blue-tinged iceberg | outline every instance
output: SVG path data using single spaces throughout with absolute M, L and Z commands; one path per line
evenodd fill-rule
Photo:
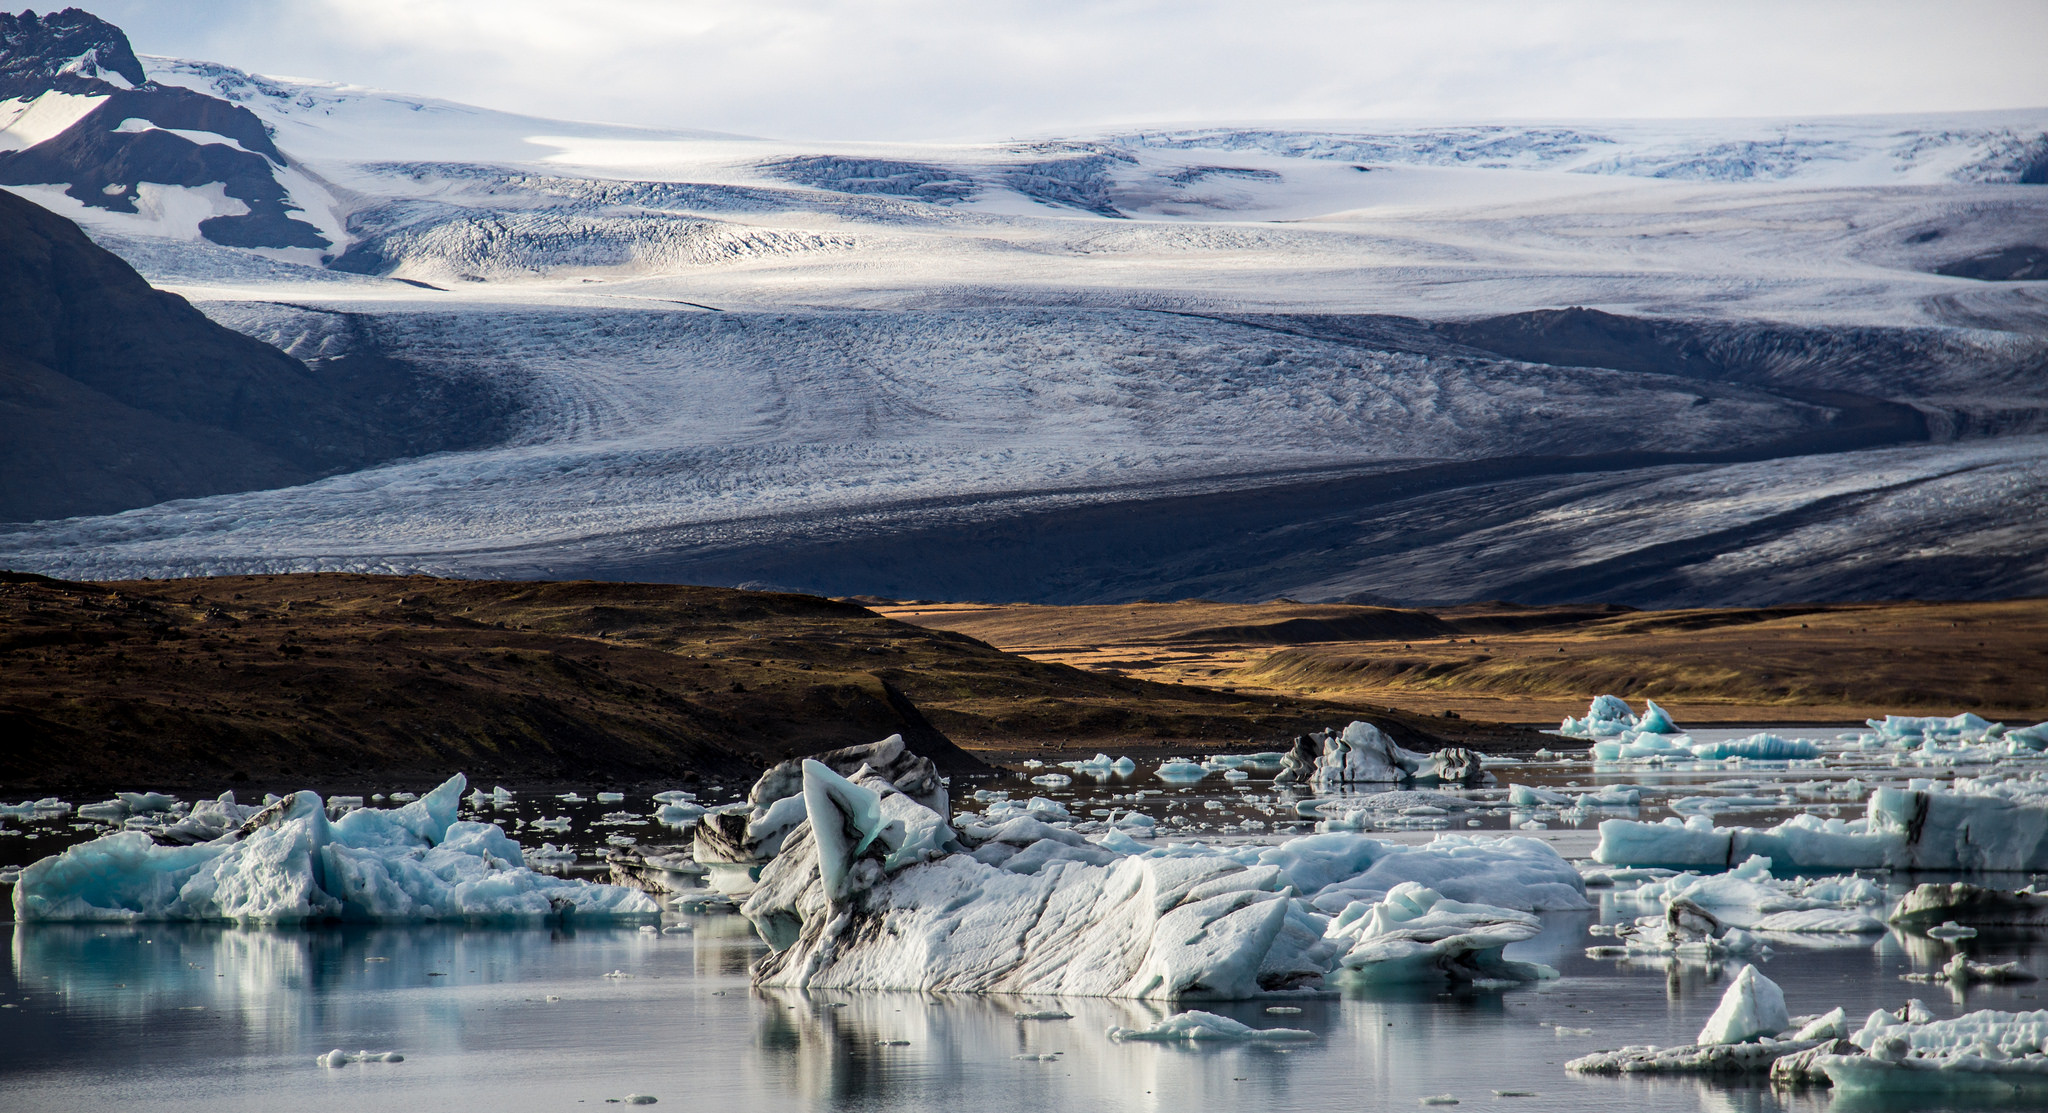
M 220 823 L 193 827 L 221 833 L 189 845 L 162 845 L 140 830 L 111 833 L 24 868 L 12 899 L 18 921 L 114 921 L 169 920 L 283 923 L 314 921 L 403 922 L 444 921 L 536 922 L 563 917 L 655 917 L 659 910 L 647 895 L 625 888 L 554 877 L 527 869 L 521 848 L 497 825 L 456 820 L 466 780 L 459 774 L 428 794 L 398 809 L 357 809 L 331 822 L 321 797 L 305 790 L 263 807 L 240 807 L 224 799 L 194 811 Z
M 1781 871 L 1880 868 L 1956 871 L 2030 871 L 2048 869 L 2048 780 L 1956 779 L 1944 789 L 1927 780 L 1913 780 L 1907 789 L 1879 788 L 1871 794 L 1864 819 L 1848 821 L 1802 813 L 1768 829 L 1716 826 L 1703 815 L 1654 823 L 1615 819 L 1602 822 L 1595 859 L 1604 864 L 1719 869 L 1733 866 L 1756 854 L 1767 858 Z

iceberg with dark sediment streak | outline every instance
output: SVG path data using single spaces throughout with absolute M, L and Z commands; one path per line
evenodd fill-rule
M 224 798 L 206 814 L 238 823 L 203 842 L 164 846 L 139 830 L 112 833 L 35 862 L 22 871 L 12 900 L 17 921 L 220 921 L 274 923 L 333 920 L 368 922 L 481 921 L 506 922 L 540 921 L 574 915 L 580 918 L 654 917 L 659 911 L 650 898 L 634 890 L 535 873 L 526 867 L 521 848 L 498 825 L 455 820 L 466 779 L 458 774 L 432 792 L 396 810 L 360 808 L 330 822 L 322 798 L 305 790 L 261 808 L 239 808 Z M 210 824 L 194 824 L 185 836 L 213 831 Z
M 773 949 L 753 971 L 757 984 L 786 987 L 1230 999 L 1317 988 L 1361 940 L 1331 930 L 1333 917 L 1361 901 L 1407 900 L 1425 881 L 1428 904 L 1439 903 L 1454 890 L 1502 907 L 1445 906 L 1432 944 L 1462 933 L 1472 945 L 1446 944 L 1436 952 L 1455 958 L 1505 946 L 1531 921 L 1517 914 L 1530 908 L 1587 908 L 1578 874 L 1547 846 L 1527 839 L 1483 840 L 1452 836 L 1425 847 L 1404 847 L 1350 834 L 1321 834 L 1270 847 L 1217 848 L 1189 845 L 1122 850 L 1131 840 L 1088 841 L 1021 813 L 977 832 L 973 848 L 939 815 L 869 768 L 844 777 L 818 761 L 802 766 L 805 818 L 790 830 L 742 910 Z M 1476 969 L 1513 970 L 1505 963 L 1447 960 L 1432 969 L 1453 979 Z

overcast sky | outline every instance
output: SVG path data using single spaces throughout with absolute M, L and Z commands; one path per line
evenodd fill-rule
M 994 138 L 1108 124 L 1207 120 L 1414 119 L 1447 120 L 1871 113 L 2048 106 L 2048 3 L 2043 0 L 1688 0 L 1532 0 L 1408 3 L 1259 0 L 169 0 L 77 0 L 127 30 L 138 52 L 208 59 L 263 73 L 325 78 L 554 117 L 719 130 L 789 138 L 908 139 Z

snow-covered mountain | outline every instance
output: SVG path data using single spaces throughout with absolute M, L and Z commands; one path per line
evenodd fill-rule
M 2048 110 L 1855 119 L 1171 127 L 952 145 L 817 143 L 559 121 L 143 54 L 82 12 L 1 23 L 0 177 L 228 324 L 305 359 L 380 358 L 519 398 L 517 431 L 490 447 L 386 463 L 302 486 L 177 502 L 0 533 L 8 563 L 76 576 L 322 567 L 758 581 L 818 590 L 1076 600 L 1156 595 L 1609 598 L 1640 602 L 1920 593 L 1948 567 L 1968 595 L 2048 589 L 2048 555 L 2035 528 L 2048 496 L 2048 152 Z M 1710 573 L 1807 559 L 1812 575 Z

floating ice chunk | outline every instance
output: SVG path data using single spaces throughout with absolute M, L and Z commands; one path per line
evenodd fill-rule
M 1665 710 L 1653 701 L 1646 699 L 1644 713 L 1635 725 L 1635 729 L 1642 734 L 1677 734 L 1682 733 Z
M 572 803 L 578 803 L 585 802 L 586 798 L 575 792 L 571 792 L 560 794 L 556 797 L 560 801 Z
M 1701 760 L 1723 760 L 1729 758 L 1744 758 L 1754 760 L 1808 760 L 1820 757 L 1823 751 L 1817 743 L 1801 739 L 1788 739 L 1771 733 L 1763 732 L 1739 739 L 1696 745 L 1691 748 L 1692 755 Z
M 1315 1033 L 1305 1030 L 1282 1028 L 1261 1029 L 1253 1028 L 1233 1019 L 1198 1010 L 1192 1010 L 1175 1014 L 1148 1028 L 1109 1027 L 1107 1037 L 1117 1041 L 1176 1041 L 1289 1042 L 1316 1039 Z
M 1883 901 L 1883 888 L 1866 878 L 1843 877 L 1775 879 L 1771 860 L 1753 855 L 1736 868 L 1725 873 L 1706 875 L 1691 872 L 1655 880 L 1615 897 L 1615 901 L 1657 905 L 1663 910 L 1680 903 L 1709 912 L 1718 923 L 1754 931 L 1875 934 L 1885 931 L 1885 924 L 1871 912 Z
M 2048 894 L 2034 889 L 2002 890 L 1961 883 L 1920 885 L 1898 901 L 1889 914 L 1889 922 L 1905 927 L 1922 926 L 1944 920 L 1977 927 L 2048 926 Z
M 1902 980 L 1931 983 L 1946 983 L 1959 988 L 1976 984 L 2036 981 L 2038 977 L 2018 962 L 1992 964 L 1972 962 L 1964 955 L 1958 952 L 1938 971 L 1932 973 L 1900 975 Z
M 72 805 L 56 797 L 47 797 L 32 801 L 25 801 L 15 804 L 0 804 L 0 818 L 30 819 L 60 816 L 72 812 Z
M 1848 1034 L 1847 1019 L 1845 1009 L 1838 1007 L 1829 1012 L 1807 1021 L 1799 1027 L 1793 1038 L 1797 1040 L 1827 1040 L 1844 1039 Z
M 1888 715 L 1883 719 L 1870 719 L 1865 722 L 1880 738 L 1913 746 L 1929 743 L 1983 742 L 2008 733 L 2003 726 L 1967 712 L 1950 717 L 1920 717 Z
M 2010 729 L 2003 736 L 2007 741 L 2036 752 L 2048 750 L 2048 722 L 2042 722 L 2030 727 Z
M 1502 947 L 1534 937 L 1542 928 L 1536 916 L 1494 906 L 1445 900 L 1435 891 L 1410 881 L 1396 886 L 1378 903 L 1352 902 L 1331 923 L 1326 936 L 1346 948 L 1339 962 L 1357 979 L 1376 982 L 1397 982 L 1444 978 L 1467 982 L 1489 978 L 1530 981 L 1556 976 L 1553 970 L 1533 964 L 1508 961 L 1502 957 Z
M 1561 723 L 1559 733 L 1567 737 L 1587 739 L 1598 739 L 1616 736 L 1638 725 L 1638 720 L 1625 702 L 1613 695 L 1600 695 L 1591 702 L 1587 715 L 1582 719 L 1565 718 Z
M 684 828 L 693 824 L 705 814 L 707 809 L 695 803 L 686 801 L 662 804 L 655 814 L 655 820 L 664 825 L 677 828 Z
M 1062 774 L 1043 774 L 1030 778 L 1032 783 L 1048 787 L 1059 787 L 1072 783 L 1072 777 Z
M 1890 1093 L 1961 1091 L 2001 1097 L 2048 1094 L 2048 1056 L 2042 1045 L 2048 1038 L 2048 1010 L 2021 1013 L 1981 1010 L 1947 1020 L 1934 1020 L 1917 1001 L 1898 1013 L 1878 1009 L 1849 1040 L 1867 1054 L 1822 1056 L 1815 1061 L 1840 1093 L 1879 1091 Z
M 360 1050 L 355 1052 L 346 1052 L 340 1049 L 336 1049 L 316 1057 L 316 1064 L 331 1068 L 336 1068 L 351 1064 L 379 1062 L 388 1063 L 395 1063 L 404 1061 L 404 1056 L 396 1052 L 372 1052 Z
M 1191 783 L 1199 781 L 1208 775 L 1209 769 L 1185 758 L 1171 758 L 1161 764 L 1154 772 L 1157 777 L 1170 783 Z
M 362 808 L 330 823 L 320 796 L 305 791 L 275 802 L 220 838 L 199 845 L 159 846 L 139 832 L 116 832 L 27 866 L 13 895 L 17 920 L 222 920 L 263 923 L 337 919 L 357 921 L 540 920 L 574 913 L 586 916 L 643 916 L 658 912 L 651 899 L 627 889 L 537 874 L 525 867 L 520 847 L 495 824 L 454 822 L 464 783 L 460 774 L 418 801 L 395 810 Z
M 595 799 L 599 802 L 607 803 L 624 801 L 626 794 L 619 792 L 602 791 L 597 793 Z
M 169 811 L 179 803 L 174 796 L 153 792 L 138 793 L 120 792 L 111 800 L 99 803 L 83 805 L 76 809 L 76 814 L 82 818 L 118 823 L 131 816 L 154 814 Z
M 1513 807 L 1531 808 L 1545 806 L 1561 807 L 1571 803 L 1573 798 L 1564 793 L 1518 784 L 1511 784 L 1507 801 Z
M 1958 777 L 1947 790 L 1919 780 L 1909 789 L 1879 788 L 1872 793 L 1864 820 L 1846 821 L 1801 814 L 1769 829 L 1715 827 L 1702 816 L 1653 824 L 1624 820 L 1603 821 L 1595 860 L 1609 864 L 1722 867 L 1757 853 L 1790 870 L 1889 868 L 1932 870 L 2036 870 L 2048 868 L 2048 783 L 2037 781 L 1984 781 Z
M 1977 929 L 1960 925 L 1953 921 L 1947 921 L 1937 926 L 1925 929 L 1924 933 L 1931 938 L 1946 940 L 1956 940 L 1976 937 L 1978 933 Z
M 1441 834 L 1428 844 L 1407 846 L 1347 833 L 1307 835 L 1275 846 L 1241 851 L 1251 862 L 1280 867 L 1288 879 L 1318 910 L 1335 915 L 1354 901 L 1380 901 L 1401 882 L 1417 882 L 1453 900 L 1525 911 L 1576 910 L 1590 907 L 1580 874 L 1547 843 L 1528 838 Z M 1170 848 L 1149 853 L 1174 853 Z
M 1599 1052 L 1568 1061 L 1565 1068 L 1576 1073 L 1605 1074 L 1693 1074 L 1721 1076 L 1765 1073 L 1792 1056 L 1831 1045 L 1826 1041 L 1773 1040 L 1767 1037 L 1750 1043 L 1687 1045 L 1660 1048 L 1653 1045 L 1624 1047 L 1618 1050 Z M 1853 1047 L 1843 1042 L 1840 1047 Z
M 1765 1036 L 1776 1036 L 1792 1025 L 1781 988 L 1774 982 L 1760 974 L 1754 966 L 1744 966 L 1730 985 L 1717 1008 L 1700 1031 L 1696 1042 L 1703 1045 L 1751 1042 Z

